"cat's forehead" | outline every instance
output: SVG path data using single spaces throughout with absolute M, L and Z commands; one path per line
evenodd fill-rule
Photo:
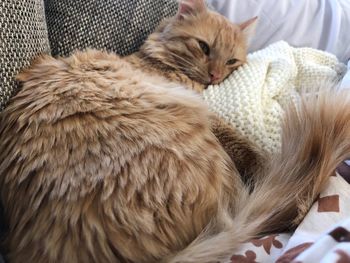
M 164 31 L 168 39 L 180 39 L 182 40 L 194 38 L 205 42 L 209 45 L 214 55 L 225 58 L 225 57 L 234 56 L 237 54 L 243 54 L 241 59 L 244 59 L 245 39 L 241 31 L 240 27 L 232 23 L 224 17 L 216 13 L 210 11 L 203 14 L 182 20 L 172 20 L 168 25 Z

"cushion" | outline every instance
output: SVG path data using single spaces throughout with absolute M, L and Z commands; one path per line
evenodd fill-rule
M 1 0 L 0 3 L 0 111 L 3 109 L 9 100 L 15 93 L 18 88 L 14 78 L 21 68 L 28 66 L 31 61 L 40 53 L 49 51 L 49 45 L 47 33 L 47 29 L 45 20 L 44 7 L 42 0 Z
M 89 47 L 113 51 L 121 55 L 127 55 L 137 50 L 142 44 L 147 37 L 155 28 L 163 18 L 174 15 L 177 11 L 177 2 L 174 0 L 144 0 L 140 1 L 120 0 L 87 0 L 83 1 L 61 0 L 45 0 L 45 10 L 47 19 L 52 55 L 69 55 L 72 51 Z

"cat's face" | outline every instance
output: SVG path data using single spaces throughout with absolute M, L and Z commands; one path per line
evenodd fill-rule
M 183 0 L 179 5 L 179 10 L 176 16 L 164 22 L 155 33 L 150 36 L 143 48 L 147 54 L 178 70 L 180 70 L 190 78 L 195 81 L 206 85 L 211 84 L 217 84 L 226 78 L 232 71 L 236 69 L 246 61 L 247 45 L 247 33 L 253 25 L 256 19 L 252 19 L 240 25 L 233 24 L 224 17 L 207 9 L 203 0 Z

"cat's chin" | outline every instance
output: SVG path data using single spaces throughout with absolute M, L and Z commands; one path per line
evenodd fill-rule
M 206 85 L 207 85 L 207 86 L 212 84 L 212 82 L 210 78 L 209 79 L 209 76 L 207 80 L 202 80 L 201 84 Z

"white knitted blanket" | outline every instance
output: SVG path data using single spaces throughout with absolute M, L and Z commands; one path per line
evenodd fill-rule
M 330 54 L 317 50 L 309 48 L 294 48 L 290 46 L 285 42 L 281 41 L 271 45 L 267 48 L 249 55 L 247 63 L 231 74 L 225 81 L 218 85 L 210 86 L 204 92 L 204 97 L 210 108 L 236 128 L 239 132 L 258 144 L 262 148 L 270 152 L 274 152 L 280 149 L 280 120 L 283 113 L 283 109 L 289 101 L 298 99 L 298 92 L 302 88 L 304 89 L 313 88 L 323 82 L 333 82 L 339 80 L 345 72 L 346 66 L 338 61 L 336 57 Z

